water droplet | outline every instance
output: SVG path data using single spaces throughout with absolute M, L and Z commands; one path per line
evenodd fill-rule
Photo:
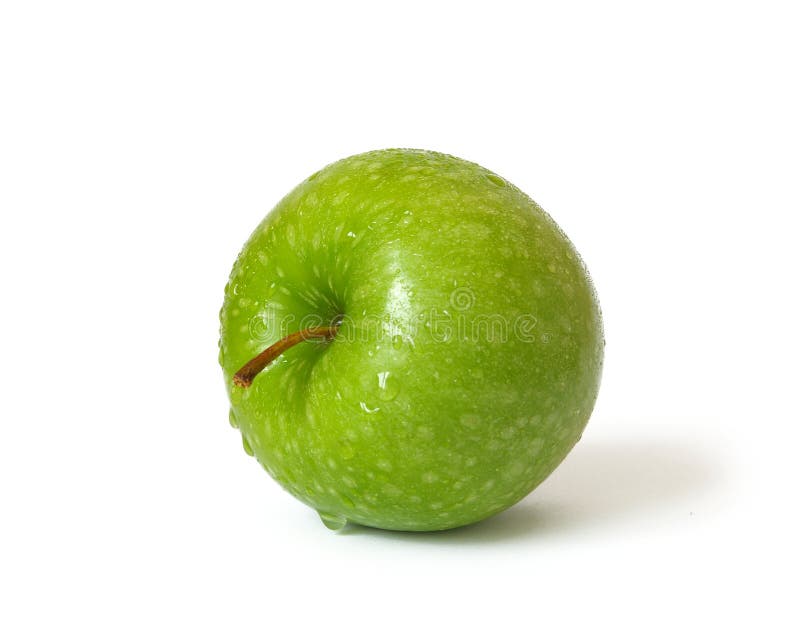
M 393 336 L 392 341 L 392 346 L 396 349 L 401 349 L 403 345 L 403 339 L 402 335 L 398 334 L 397 334 Z
M 502 178 L 497 175 L 491 173 L 486 175 L 487 180 L 488 180 L 495 185 L 499 187 L 505 187 L 506 183 Z
M 253 456 L 254 454 L 253 450 L 245 435 L 243 433 L 242 435 L 242 442 L 243 448 L 246 454 L 250 456 Z
M 346 517 L 340 514 L 336 514 L 320 512 L 318 511 L 321 520 L 328 529 L 336 531 L 342 529 L 347 523 Z
M 378 407 L 374 408 L 370 408 L 364 401 L 360 401 L 359 404 L 362 410 L 368 414 L 372 414 L 377 412 L 381 409 Z
M 347 495 L 343 494 L 340 494 L 339 496 L 342 502 L 346 507 L 351 508 L 355 508 L 355 504 L 352 499 L 350 499 Z
M 377 374 L 379 391 L 378 395 L 381 400 L 386 401 L 390 401 L 397 397 L 400 387 L 399 382 L 395 376 L 394 378 L 388 370 Z
M 229 414 L 229 420 L 231 427 L 235 428 L 239 428 L 238 420 L 233 409 L 230 409 Z

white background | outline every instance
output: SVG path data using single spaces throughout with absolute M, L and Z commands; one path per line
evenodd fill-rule
M 800 162 L 797 14 L 792 2 L 436 3 L 404 3 L 4 2 L 0 11 L 0 267 L 2 275 L 2 391 L 0 405 L 0 623 L 4 626 L 329 626 L 430 625 L 797 626 L 798 542 L 798 387 L 797 226 Z M 267 211 L 297 182 L 332 160 L 365 150 L 393 146 L 431 148 L 477 161 L 518 184 L 550 212 L 579 248 L 595 280 L 605 315 L 608 354 L 600 399 L 584 438 L 555 474 L 518 506 L 482 524 L 449 533 L 418 535 L 354 529 L 332 534 L 311 511 L 285 494 L 242 450 L 238 433 L 228 426 L 226 397 L 217 362 L 217 315 L 229 270 L 242 243 Z

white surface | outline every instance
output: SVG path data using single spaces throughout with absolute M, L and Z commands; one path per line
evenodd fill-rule
M 0 450 L 0 625 L 7 626 L 469 625 L 664 626 L 748 625 L 797 626 L 798 437 L 797 228 L 800 161 L 797 10 L 790 2 L 554 3 L 534 8 L 522 3 L 279 3 L 196 2 L 76 3 L 5 2 L 0 9 L 0 266 L 4 294 Z M 358 529 L 334 535 L 242 453 L 238 433 L 227 425 L 227 405 L 216 358 L 217 316 L 228 271 L 246 237 L 269 208 L 303 177 L 338 157 L 387 146 L 426 147 L 473 159 L 512 180 L 545 207 L 565 229 L 589 265 L 601 298 L 607 330 L 607 363 L 600 400 L 583 440 L 559 470 L 521 505 L 481 525 L 441 535 L 394 534 Z

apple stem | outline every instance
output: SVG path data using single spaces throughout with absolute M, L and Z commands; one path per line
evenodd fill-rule
M 337 335 L 339 325 L 332 326 L 321 326 L 307 328 L 293 333 L 279 340 L 249 361 L 234 374 L 233 381 L 235 385 L 245 388 L 249 388 L 255 377 L 267 366 L 285 351 L 294 346 L 308 339 L 316 338 L 331 339 Z

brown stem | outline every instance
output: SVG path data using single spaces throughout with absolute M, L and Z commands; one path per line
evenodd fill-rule
M 268 365 L 285 351 L 305 340 L 315 338 L 331 339 L 338 333 L 338 325 L 336 326 L 323 326 L 307 328 L 293 333 L 279 340 L 249 361 L 234 374 L 233 381 L 235 385 L 246 388 L 252 384 L 254 378 Z

